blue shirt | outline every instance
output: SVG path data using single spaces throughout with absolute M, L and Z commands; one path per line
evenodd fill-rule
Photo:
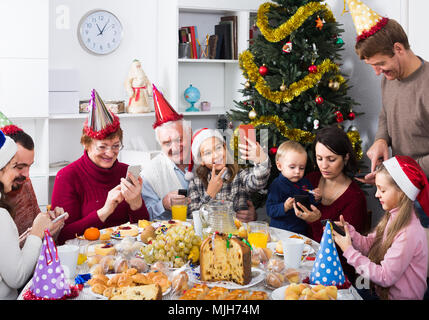
M 304 190 L 312 190 L 313 188 L 311 184 L 305 177 L 295 183 L 286 178 L 280 173 L 278 177 L 274 179 L 269 188 L 268 197 L 266 203 L 266 208 L 267 214 L 271 219 L 270 226 L 286 230 L 304 235 L 307 235 L 307 223 L 303 220 L 297 217 L 296 216 L 293 208 L 285 213 L 284 207 L 284 203 L 289 197 L 293 197 L 295 195 L 309 195 L 311 204 L 315 205 L 316 203 L 313 195 Z
M 150 220 L 171 220 L 171 211 L 165 210 L 165 209 L 162 203 L 162 199 L 156 194 L 149 182 L 148 182 L 143 179 L 142 190 L 142 197 L 144 201 L 150 216 Z M 175 165 L 174 167 L 174 171 L 179 180 L 181 185 L 182 185 L 183 189 L 188 189 L 189 183 L 185 178 L 185 173 L 189 171 L 187 167 L 184 172 Z

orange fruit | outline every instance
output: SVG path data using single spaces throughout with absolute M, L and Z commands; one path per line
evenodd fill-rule
M 94 240 L 98 240 L 100 236 L 100 232 L 98 228 L 92 227 L 85 229 L 84 235 L 85 239 L 93 241 Z

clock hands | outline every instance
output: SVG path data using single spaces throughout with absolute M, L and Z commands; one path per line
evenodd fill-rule
M 101 30 L 98 28 L 99 30 L 100 33 L 96 36 L 101 35 L 102 35 L 107 25 L 110 21 L 110 19 L 109 19 Z M 98 25 L 96 26 L 98 27 Z
M 97 36 L 102 34 L 102 32 L 100 28 L 96 22 L 97 29 L 98 27 L 99 34 L 97 34 Z

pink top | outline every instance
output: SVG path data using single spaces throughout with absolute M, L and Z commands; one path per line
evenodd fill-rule
M 412 218 L 408 226 L 399 231 L 380 265 L 371 262 L 366 255 L 367 255 L 375 239 L 375 232 L 372 233 L 365 237 L 356 232 L 353 226 L 348 225 L 353 245 L 348 248 L 343 254 L 349 264 L 356 268 L 356 272 L 378 285 L 385 287 L 390 287 L 389 294 L 389 299 L 393 300 L 416 299 L 422 299 L 427 287 L 426 281 L 428 268 L 428 246 L 425 231 L 415 213 L 413 212 Z M 398 209 L 394 208 L 391 212 L 391 216 L 388 222 L 385 230 L 388 230 L 398 213 Z

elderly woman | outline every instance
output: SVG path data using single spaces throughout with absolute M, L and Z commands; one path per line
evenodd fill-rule
M 313 144 L 314 160 L 317 165 L 318 171 L 308 174 L 307 177 L 313 186 L 317 186 L 321 199 L 317 207 L 311 206 L 313 210 L 309 210 L 300 204 L 294 205 L 296 215 L 307 222 L 310 228 L 310 237 L 319 243 L 323 233 L 323 226 L 320 220 L 329 219 L 332 221 L 340 221 L 340 215 L 359 232 L 363 232 L 367 215 L 367 208 L 365 195 L 356 182 L 350 177 L 357 169 L 357 160 L 351 143 L 346 133 L 340 128 L 333 126 L 324 128 L 318 131 Z M 342 262 L 344 270 L 348 276 L 352 280 L 354 273 L 353 267 L 347 266 L 345 260 Z
M 2 257 L 0 264 L 0 300 L 11 299 L 16 299 L 18 295 L 18 289 L 24 285 L 32 275 L 38 259 L 44 235 L 44 231 L 47 229 L 55 233 L 64 223 L 63 219 L 53 224 L 49 213 L 39 213 L 35 218 L 22 250 L 20 248 L 20 241 L 17 227 L 14 221 L 14 209 L 5 201 L 4 194 L 11 191 L 16 178 L 20 176 L 20 170 L 16 168 L 18 161 L 16 155 L 17 147 L 15 143 L 11 138 L 6 136 L 0 130 L 0 233 L 2 237 L 0 244 L 0 257 Z
M 91 102 L 92 110 L 84 126 L 80 143 L 84 146 L 84 153 L 82 157 L 59 171 L 56 177 L 52 197 L 52 207 L 61 206 L 70 215 L 58 239 L 59 243 L 63 243 L 67 240 L 83 234 L 88 227 L 106 228 L 119 225 L 128 222 L 137 223 L 139 219 L 149 219 L 149 215 L 141 195 L 142 181 L 140 177 L 136 178 L 129 173 L 130 182 L 125 179 L 127 172 L 128 165 L 117 161 L 119 152 L 122 148 L 122 131 L 117 117 L 108 111 L 97 93 L 93 89 Z

